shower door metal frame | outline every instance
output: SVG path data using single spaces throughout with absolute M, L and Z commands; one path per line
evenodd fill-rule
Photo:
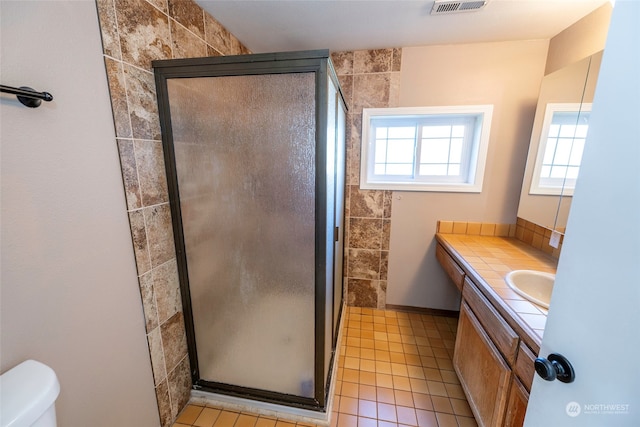
M 326 379 L 324 374 L 325 358 L 325 308 L 327 303 L 334 303 L 327 300 L 326 248 L 324 244 L 328 234 L 326 218 L 322 213 L 326 212 L 327 204 L 326 171 L 326 155 L 327 127 L 328 106 L 327 79 L 334 80 L 340 102 L 346 111 L 346 104 L 327 50 L 304 51 L 153 61 L 164 156 L 178 270 L 193 388 L 201 390 L 324 412 L 326 407 L 331 376 L 335 374 L 330 370 Z M 192 78 L 252 75 L 284 74 L 289 73 L 315 73 L 315 151 L 316 155 L 315 192 L 315 259 L 314 326 L 315 330 L 314 383 L 314 399 L 289 394 L 203 380 L 200 376 L 198 362 L 185 247 L 170 111 L 167 80 Z M 333 347 L 330 355 L 333 363 L 337 341 L 337 331 L 331 331 Z

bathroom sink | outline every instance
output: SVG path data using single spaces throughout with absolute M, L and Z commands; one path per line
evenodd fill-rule
M 554 274 L 530 270 L 516 270 L 507 274 L 505 279 L 509 287 L 526 299 L 536 304 L 548 309 L 555 278 Z

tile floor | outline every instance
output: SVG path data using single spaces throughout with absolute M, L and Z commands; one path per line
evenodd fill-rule
M 454 346 L 457 319 L 445 317 L 388 310 L 379 310 L 349 307 L 345 317 L 331 427 L 477 427 L 452 365 L 451 359 Z M 230 411 L 215 407 L 188 405 L 178 418 L 173 427 L 313 427 L 313 425 Z

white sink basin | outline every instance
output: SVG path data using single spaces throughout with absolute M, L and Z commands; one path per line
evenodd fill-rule
M 548 309 L 555 278 L 554 274 L 530 270 L 516 270 L 507 274 L 505 279 L 509 287 L 517 293 L 528 300 L 543 307 Z

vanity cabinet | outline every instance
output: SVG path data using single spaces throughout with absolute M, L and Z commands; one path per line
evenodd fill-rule
M 523 427 L 529 396 L 529 394 L 517 377 L 513 377 L 511 381 L 508 400 L 507 403 L 507 409 L 503 427 Z
M 477 421 L 479 427 L 501 426 L 507 402 L 507 393 L 512 374 L 511 370 L 466 302 L 463 302 L 461 308 L 453 361 L 454 367 Z
M 435 255 L 447 274 L 462 292 L 462 299 L 453 359 L 453 365 L 477 422 L 480 427 L 522 427 L 534 374 L 534 354 L 507 321 L 482 292 L 481 287 L 474 282 L 472 273 L 467 274 L 456 260 L 442 245 L 438 243 Z
M 473 282 L 467 277 L 464 282 L 462 303 L 454 353 L 453 364 L 477 421 L 480 427 L 494 427 L 503 426 L 513 374 L 511 366 L 515 363 L 519 340 L 518 336 L 481 293 Z

